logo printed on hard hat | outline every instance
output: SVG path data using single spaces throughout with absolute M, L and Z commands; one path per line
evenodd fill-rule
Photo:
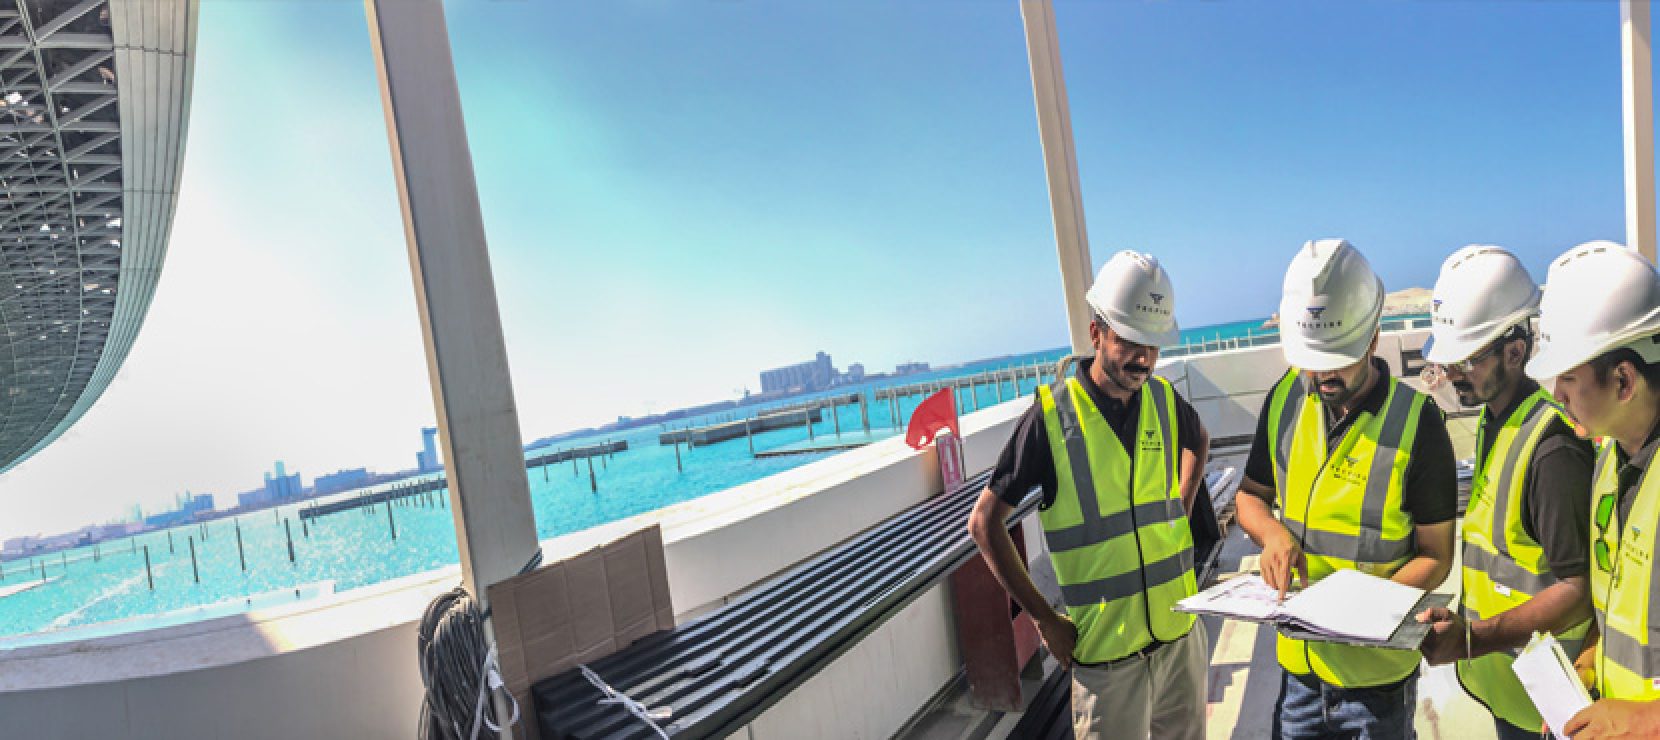
M 1155 304 L 1160 304 L 1164 296 L 1161 294 L 1149 292 L 1149 295 L 1152 299 Z
M 1306 306 L 1310 320 L 1297 321 L 1298 326 L 1305 330 L 1326 329 L 1339 328 L 1343 326 L 1343 320 L 1322 320 L 1323 314 L 1327 309 L 1328 296 L 1319 295 L 1313 297 L 1318 303 Z

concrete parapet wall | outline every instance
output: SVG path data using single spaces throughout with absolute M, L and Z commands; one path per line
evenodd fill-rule
M 460 582 L 454 566 L 300 604 L 143 632 L 0 652 L 0 736 L 40 739 L 123 738 L 180 740 L 234 737 L 249 740 L 337 737 L 406 739 L 415 736 L 422 689 L 416 661 L 415 628 L 427 601 Z M 679 622 L 704 613 L 776 573 L 942 490 L 935 452 L 915 452 L 897 437 L 679 505 L 542 542 L 548 561 L 577 553 L 653 522 L 663 525 L 671 591 Z M 749 730 L 754 738 L 887 737 L 956 673 L 958 660 L 947 595 L 942 586 L 929 591 L 834 664 L 756 720 Z M 964 450 L 969 471 L 991 466 L 1029 397 L 981 410 L 963 418 Z

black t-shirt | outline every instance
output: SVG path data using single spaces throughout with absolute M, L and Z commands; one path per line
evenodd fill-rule
M 1406 470 L 1402 498 L 1402 509 L 1419 525 L 1451 521 L 1457 514 L 1457 474 L 1455 457 L 1442 413 L 1432 398 L 1426 398 L 1419 420 L 1414 444 Z M 1245 476 L 1273 491 L 1274 470 L 1268 447 L 1270 436 L 1267 428 L 1270 406 L 1273 396 L 1271 391 L 1265 398 L 1258 417 L 1258 425 L 1246 466 Z M 1373 357 L 1374 369 L 1382 373 L 1356 410 L 1379 414 L 1388 395 L 1388 366 L 1383 360 Z M 1328 431 L 1328 444 L 1337 445 L 1358 412 L 1335 422 Z M 1329 423 L 1334 415 L 1329 413 L 1325 415 Z
M 1618 472 L 1620 517 L 1618 522 L 1610 523 L 1610 527 L 1621 526 L 1629 519 L 1644 472 L 1651 462 L 1656 450 L 1660 445 L 1660 424 L 1656 424 L 1651 430 L 1642 448 L 1634 455 L 1629 455 L 1616 443 L 1616 461 L 1619 465 Z
M 1033 403 L 1017 422 L 1014 431 L 1001 453 L 988 485 L 995 495 L 1011 506 L 1017 505 L 1033 487 L 1042 487 L 1042 508 L 1052 504 L 1057 493 L 1055 468 L 1040 400 L 1035 395 Z M 1087 393 L 1127 450 L 1135 449 L 1133 439 L 1139 419 L 1141 392 L 1132 394 L 1127 402 L 1120 402 L 1098 387 L 1088 372 L 1092 359 L 1079 361 L 1076 375 Z M 1172 387 L 1177 413 L 1177 447 L 1197 452 L 1201 423 L 1197 414 L 1188 402 Z
M 1567 423 L 1557 416 L 1549 423 L 1528 464 L 1522 501 L 1521 522 L 1526 533 L 1543 548 L 1550 571 L 1558 580 L 1588 574 L 1590 496 L 1595 451 L 1588 441 L 1578 438 Z M 1481 443 L 1478 460 L 1486 460 L 1505 421 L 1520 403 L 1538 390 L 1538 383 L 1525 378 L 1511 403 L 1496 416 L 1489 408 L 1483 408 Z

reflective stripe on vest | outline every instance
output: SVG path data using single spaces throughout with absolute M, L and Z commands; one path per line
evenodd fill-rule
M 1526 533 L 1521 515 L 1527 472 L 1538 445 L 1552 421 L 1563 416 L 1542 389 L 1522 400 L 1504 421 L 1490 451 L 1483 454 L 1479 435 L 1476 449 L 1480 458 L 1463 529 L 1462 614 L 1466 620 L 1487 619 L 1524 603 L 1557 581 L 1550 573 L 1542 546 Z M 1465 689 L 1499 718 L 1531 732 L 1541 732 L 1543 721 L 1511 668 L 1519 649 L 1491 653 L 1472 660 L 1457 660 L 1456 673 Z M 1557 635 L 1569 657 L 1577 657 L 1589 628 L 1589 619 Z
M 1275 386 L 1269 411 L 1270 456 L 1285 463 L 1276 483 L 1284 525 L 1303 545 L 1312 582 L 1340 569 L 1357 569 L 1381 577 L 1390 577 L 1415 553 L 1412 520 L 1401 507 L 1402 487 L 1425 398 L 1389 376 L 1376 381 L 1386 383 L 1386 400 L 1378 415 L 1361 411 L 1336 446 L 1327 446 L 1324 402 L 1306 390 L 1295 367 Z M 1278 654 L 1282 667 L 1295 674 L 1315 673 L 1326 683 L 1341 687 L 1379 686 L 1401 680 L 1418 666 L 1418 652 L 1295 640 L 1279 635 Z
M 1038 389 L 1056 471 L 1057 497 L 1039 515 L 1067 609 L 1079 632 L 1073 658 L 1088 663 L 1112 660 L 1138 650 L 1155 640 L 1170 641 L 1188 633 L 1194 616 L 1170 610 L 1176 601 L 1197 592 L 1193 569 L 1193 545 L 1178 482 L 1174 391 L 1164 379 L 1155 376 L 1142 386 L 1133 457 L 1075 378 Z
M 1609 440 L 1600 453 L 1593 490 L 1593 508 L 1604 495 L 1614 495 L 1616 502 L 1607 530 L 1599 533 L 1593 512 L 1591 526 L 1593 545 L 1599 539 L 1607 544 L 1613 573 L 1601 569 L 1593 553 L 1592 572 L 1593 601 L 1601 634 L 1597 650 L 1597 685 L 1604 698 L 1640 701 L 1660 700 L 1660 625 L 1651 621 L 1660 615 L 1660 589 L 1653 588 L 1656 564 L 1653 555 L 1660 542 L 1660 476 L 1654 475 L 1654 462 L 1645 471 L 1627 519 L 1619 516 L 1618 496 L 1619 486 L 1615 448 L 1617 444 Z

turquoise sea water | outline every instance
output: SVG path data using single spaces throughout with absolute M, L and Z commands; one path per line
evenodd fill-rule
M 459 557 L 446 495 L 437 495 L 335 514 L 301 525 L 296 504 L 200 525 L 189 525 L 113 542 L 33 559 L 0 563 L 0 649 L 172 624 L 360 587 L 457 563 Z M 753 459 L 744 438 L 680 451 L 684 471 L 676 471 L 674 448 L 656 443 L 662 427 L 656 426 L 565 442 L 526 453 L 528 457 L 614 439 L 626 439 L 630 449 L 593 464 L 599 492 L 591 492 L 586 462 L 527 470 L 539 538 L 546 539 L 692 499 L 806 464 L 835 453 L 825 452 Z M 1064 352 L 1057 349 L 966 365 L 833 391 L 839 394 L 973 374 L 1015 366 L 1052 365 Z M 1183 330 L 1182 343 L 1191 345 L 1261 335 L 1261 319 Z M 813 426 L 813 436 L 833 436 L 838 423 L 843 432 L 863 431 L 858 406 L 840 406 L 836 420 L 829 415 Z M 756 434 L 755 449 L 766 450 L 807 440 L 809 431 L 803 426 Z M 893 431 L 887 403 L 871 403 L 868 416 L 874 431 Z M 982 384 L 968 410 L 998 402 L 998 388 Z M 727 414 L 678 421 L 675 426 L 702 425 Z M 902 405 L 901 419 L 906 418 L 918 399 L 913 396 Z M 1023 380 L 1017 392 L 1029 396 L 1035 381 Z M 1013 398 L 1017 389 L 1003 382 L 1003 398 Z M 290 532 L 295 553 L 292 563 L 287 552 Z M 145 570 L 144 547 L 149 549 L 150 570 Z M 9 594 L 29 582 L 37 585 Z M 193 570 L 190 546 L 197 551 Z

